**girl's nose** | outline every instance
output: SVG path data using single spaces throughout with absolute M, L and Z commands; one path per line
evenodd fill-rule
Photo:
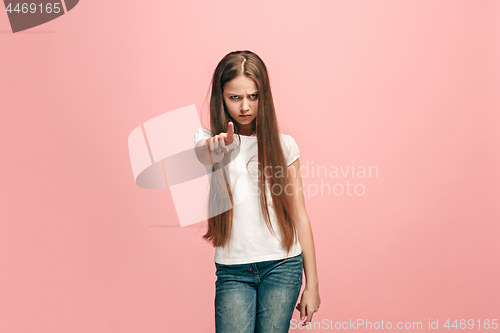
M 245 111 L 249 109 L 249 103 L 247 99 L 245 98 L 243 98 L 242 105 L 242 110 Z

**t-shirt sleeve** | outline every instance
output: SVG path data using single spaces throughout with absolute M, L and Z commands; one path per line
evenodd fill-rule
M 211 137 L 211 132 L 210 130 L 201 128 L 196 131 L 194 137 L 194 148 L 200 139 L 207 139 Z M 211 169 L 212 169 L 212 165 L 204 165 L 208 173 L 212 172 Z M 195 149 L 192 150 L 196 157 L 196 154 Z
M 194 146 L 196 146 L 197 142 L 202 139 L 207 139 L 211 137 L 211 131 L 207 129 L 201 128 L 196 131 L 194 137 Z
M 300 153 L 299 148 L 294 138 L 289 135 L 284 135 L 285 147 L 285 155 L 287 162 L 288 167 L 290 165 L 299 158 Z

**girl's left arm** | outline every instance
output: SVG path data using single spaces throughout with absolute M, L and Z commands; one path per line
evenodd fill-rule
M 317 312 L 320 304 L 319 287 L 319 281 L 316 266 L 315 248 L 311 226 L 305 207 L 304 197 L 302 187 L 302 181 L 300 171 L 300 165 L 299 158 L 288 167 L 291 183 L 293 187 L 294 206 L 296 207 L 295 214 L 295 218 L 299 239 L 300 245 L 302 249 L 304 271 L 306 279 L 306 284 L 299 303 L 296 308 L 300 311 L 300 317 L 302 321 L 307 316 L 304 325 L 312 320 L 313 313 Z M 290 191 L 285 192 L 290 194 Z

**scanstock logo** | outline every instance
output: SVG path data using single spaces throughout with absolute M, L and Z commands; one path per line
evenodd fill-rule
M 43 24 L 59 17 L 65 14 L 75 7 L 80 0 L 45 1 L 19 2 L 18 1 L 4 0 L 5 6 L 13 33 L 14 33 L 35 27 Z

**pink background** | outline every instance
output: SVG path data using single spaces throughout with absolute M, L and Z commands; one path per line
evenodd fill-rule
M 230 51 L 248 48 L 261 56 L 269 69 L 275 104 L 282 132 L 293 135 L 301 150 L 301 165 L 378 167 L 378 178 L 324 178 L 324 184 L 364 184 L 364 195 L 313 195 L 305 199 L 315 238 L 322 305 L 312 321 L 348 322 L 363 318 L 372 322 L 422 322 L 425 332 L 429 321 L 439 320 L 439 331 L 447 319 L 500 319 L 499 259 L 500 147 L 500 2 L 495 0 L 409 1 L 174 1 L 135 2 L 86 0 L 63 17 L 24 32 L 12 34 L 5 11 L 0 12 L 0 162 L 0 332 L 214 332 L 214 281 L 213 248 L 202 240 L 203 225 L 180 229 L 169 190 L 143 190 L 134 183 L 126 140 L 132 130 L 149 119 L 173 109 L 192 104 L 205 114 L 210 77 L 219 60 Z M 305 187 L 321 183 L 321 178 L 303 178 Z

